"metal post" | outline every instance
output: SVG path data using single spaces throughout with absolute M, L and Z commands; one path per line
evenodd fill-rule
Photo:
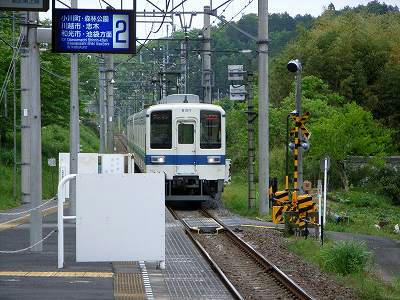
M 318 201 L 319 215 L 318 213 L 319 219 L 319 236 L 321 240 L 321 235 L 322 213 L 322 200 L 321 202 L 322 194 L 322 184 L 321 180 L 318 180 Z
M 24 39 L 23 45 L 20 50 L 21 54 L 20 62 L 21 92 L 21 192 L 22 196 L 21 199 L 22 203 L 31 203 L 30 188 L 30 141 L 31 137 L 30 120 L 29 115 L 31 114 L 30 101 L 31 96 L 30 83 L 29 51 L 27 47 L 27 42 L 28 26 L 26 25 L 28 22 L 28 13 L 24 13 L 25 18 L 21 22 L 21 33 Z
M 80 145 L 79 115 L 78 83 L 78 54 L 71 54 L 70 58 L 71 62 L 70 71 L 70 114 L 70 174 L 78 174 L 78 156 Z M 75 180 L 71 181 L 69 192 L 70 192 L 70 214 L 76 215 L 76 185 Z M 77 0 L 71 0 L 71 8 L 77 8 Z
M 255 155 L 254 140 L 254 126 L 253 124 L 256 118 L 254 110 L 252 84 L 253 86 L 253 74 L 248 70 L 247 83 L 247 89 L 248 91 L 247 96 L 248 112 L 247 110 L 248 118 L 248 208 L 255 208 L 255 199 L 256 199 L 255 195 L 254 174 L 254 159 Z
M 211 42 L 210 10 L 210 6 L 204 6 L 204 18 L 203 41 L 203 75 L 204 97 L 204 103 L 212 103 L 211 76 L 212 71 L 211 70 L 211 51 L 210 53 L 211 46 Z
M 303 148 L 301 147 L 302 139 L 302 132 L 300 128 L 297 133 L 298 134 L 298 138 L 300 145 L 298 148 L 298 184 L 299 194 L 303 194 L 303 169 L 302 158 Z M 296 90 L 295 94 L 296 104 L 296 112 L 301 119 L 302 115 L 302 105 L 301 92 L 301 68 L 299 68 L 296 73 Z
M 326 223 L 326 214 L 327 210 L 326 208 L 327 202 L 326 204 L 327 192 L 327 180 L 328 164 L 328 160 L 326 157 L 324 160 L 324 186 L 323 203 L 323 223 Z
M 12 32 L 13 42 L 13 97 L 13 151 L 14 149 L 13 158 L 14 162 L 13 171 L 13 198 L 16 199 L 17 195 L 16 187 L 17 167 L 17 151 L 16 130 L 16 53 L 17 49 L 16 51 L 15 29 L 16 31 L 15 24 L 15 12 L 13 12 Z
M 29 24 L 28 34 L 29 52 L 30 77 L 31 91 L 31 112 L 30 116 L 31 130 L 30 160 L 31 164 L 30 181 L 31 201 L 32 209 L 40 205 L 42 201 L 42 167 L 41 134 L 41 109 L 40 86 L 40 71 L 39 50 L 39 46 L 37 42 L 37 25 L 39 16 L 38 12 L 29 12 Z M 39 244 L 32 248 L 32 251 L 37 252 L 42 251 L 42 244 L 38 243 L 42 238 L 42 216 L 40 210 L 32 210 L 31 215 L 30 240 L 31 245 L 37 243 Z
M 105 108 L 104 104 L 105 100 L 105 82 L 104 63 L 104 59 L 102 54 L 99 60 L 99 111 L 100 139 L 100 153 L 105 153 L 105 140 L 106 136 L 105 135 L 106 123 Z
M 258 62 L 259 74 L 259 118 L 258 116 L 259 124 L 259 186 L 259 202 L 260 200 L 259 210 L 260 214 L 264 215 L 269 213 L 269 196 L 268 192 L 269 180 L 269 91 L 268 87 L 269 83 L 268 76 L 268 0 L 258 0 L 258 48 L 259 58 Z
M 113 87 L 114 83 L 114 71 L 113 54 L 107 54 L 105 64 L 106 62 L 106 74 L 107 108 L 107 152 L 112 153 L 114 144 L 113 139 L 113 133 L 114 127 L 113 129 L 114 107 L 114 91 Z
M 180 86 L 181 90 L 180 92 L 181 94 L 183 90 L 184 95 L 185 94 L 187 93 L 187 77 L 186 70 L 187 72 L 186 65 L 187 64 L 186 57 L 186 42 L 182 41 L 184 42 L 181 42 L 181 58 L 180 56 L 181 62 L 181 79 Z

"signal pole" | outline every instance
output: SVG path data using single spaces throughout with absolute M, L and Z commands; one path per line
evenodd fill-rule
M 259 195 L 259 212 L 261 215 L 265 215 L 269 213 L 269 196 L 268 192 L 269 184 L 269 91 L 268 87 L 269 83 L 268 74 L 268 0 L 258 0 L 258 48 L 259 58 L 258 62 L 259 74 L 259 115 L 258 119 L 259 125 Z
M 27 12 L 24 12 L 21 28 L 21 33 L 24 40 L 21 49 L 20 67 L 21 85 L 21 190 L 22 198 L 21 196 L 22 203 L 31 203 L 30 186 L 30 140 L 31 136 L 30 121 L 29 115 L 31 114 L 30 101 L 30 74 L 29 59 L 28 36 L 28 27 L 29 17 Z
M 204 103 L 212 103 L 211 72 L 211 51 L 210 53 L 211 46 L 211 42 L 210 44 L 211 39 L 210 16 L 210 6 L 204 6 L 204 18 L 203 41 L 203 62 L 202 66 L 203 68 L 202 72 L 203 76 L 204 98 Z
M 31 129 L 30 150 L 30 164 L 31 168 L 30 173 L 30 188 L 32 208 L 38 207 L 42 201 L 42 166 L 41 131 L 41 109 L 40 86 L 40 71 L 39 50 L 39 46 L 37 42 L 37 28 L 39 16 L 38 12 L 30 12 L 29 15 L 28 35 L 29 51 L 30 84 L 31 98 L 30 129 Z M 30 240 L 31 245 L 39 243 L 32 249 L 33 252 L 42 252 L 42 244 L 38 242 L 42 239 L 42 219 L 41 210 L 36 209 L 31 212 L 31 217 Z
M 78 156 L 80 145 L 79 115 L 78 82 L 78 54 L 71 54 L 70 59 L 71 63 L 70 70 L 71 74 L 70 77 L 70 174 L 78 174 Z M 70 215 L 76 215 L 76 182 L 74 178 L 70 183 Z M 77 8 L 77 0 L 71 0 L 71 8 Z

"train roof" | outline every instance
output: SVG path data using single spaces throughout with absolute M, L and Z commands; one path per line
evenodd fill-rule
M 161 110 L 174 109 L 172 110 L 179 109 L 177 110 L 191 107 L 189 108 L 208 110 L 206 109 L 213 110 L 217 110 L 224 113 L 225 112 L 221 106 L 216 105 L 212 104 L 198 103 L 171 103 L 167 104 L 159 104 L 153 105 L 147 108 L 147 112 L 150 112 L 156 110 Z

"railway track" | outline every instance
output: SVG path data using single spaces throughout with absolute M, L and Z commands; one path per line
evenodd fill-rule
M 238 299 L 314 299 L 292 280 L 289 276 L 285 274 L 255 250 L 220 220 L 205 210 L 201 210 L 189 212 L 185 211 L 179 211 L 169 208 L 174 217 L 182 222 L 186 227 L 186 232 L 198 247 L 219 275 L 234 297 Z M 217 234 L 194 234 L 183 220 L 192 217 L 198 217 L 201 216 L 212 219 L 220 225 L 223 229 Z
M 124 135 L 120 134 L 116 134 L 114 137 L 115 144 L 116 150 L 119 153 L 127 153 L 129 152 L 126 139 Z

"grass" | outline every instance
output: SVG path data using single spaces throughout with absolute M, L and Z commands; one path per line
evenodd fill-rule
M 255 207 L 250 209 L 248 207 L 248 186 L 247 182 L 242 178 L 245 176 L 239 176 L 237 175 L 232 177 L 232 183 L 226 186 L 222 195 L 222 201 L 225 207 L 231 211 L 237 214 L 248 217 L 254 218 L 258 217 L 259 218 L 270 220 L 270 216 L 260 216 L 258 208 L 258 195 L 256 195 Z M 257 190 L 257 183 L 256 185 L 256 192 Z
M 337 272 L 337 268 L 331 268 L 339 261 L 344 261 L 342 255 L 337 255 L 345 253 L 348 258 L 353 256 L 351 252 L 353 251 L 355 246 L 360 251 L 359 245 L 355 244 L 350 244 L 344 247 L 342 246 L 338 246 L 330 241 L 326 242 L 322 249 L 319 243 L 311 239 L 303 240 L 305 239 L 292 238 L 287 245 L 289 250 L 304 258 L 321 269 L 336 277 L 337 281 L 346 286 L 352 288 L 360 299 L 400 299 L 400 278 L 391 283 L 384 282 L 374 274 L 370 272 L 369 267 L 362 270 L 356 268 L 348 274 L 343 275 L 342 272 Z M 336 256 L 331 262 L 332 256 Z M 364 265 L 361 262 L 358 266 Z M 361 257 L 367 254 L 361 254 Z M 355 256 L 360 257 L 360 255 Z
M 345 222 L 337 223 L 331 220 L 327 223 L 326 230 L 333 231 L 357 233 L 370 235 L 381 236 L 397 239 L 400 239 L 400 235 L 393 232 L 394 226 L 396 224 L 400 224 L 400 206 L 392 205 L 390 200 L 384 196 L 375 194 L 367 191 L 357 190 L 352 190 L 348 192 L 334 192 L 329 195 L 328 208 L 330 211 L 339 215 L 347 215 L 349 218 L 349 223 Z M 374 226 L 380 222 L 378 221 L 387 221 L 389 224 L 380 229 L 378 229 Z
M 53 157 L 58 158 L 58 152 L 69 152 L 69 129 L 57 125 L 53 125 L 42 128 L 42 189 L 43 199 L 48 199 L 54 196 L 56 192 L 58 181 L 58 167 L 49 167 L 47 164 L 47 159 Z M 0 210 L 8 209 L 19 205 L 21 197 L 20 196 L 20 167 L 17 168 L 17 198 L 13 199 L 12 183 L 13 173 L 13 168 L 12 163 L 8 160 L 0 160 Z M 89 128 L 81 125 L 80 130 L 80 142 L 82 146 L 81 152 L 98 152 L 98 138 L 94 132 Z M 2 157 L 8 157 L 7 152 L 11 152 L 12 157 L 12 150 L 6 149 L 0 149 L 2 152 Z

